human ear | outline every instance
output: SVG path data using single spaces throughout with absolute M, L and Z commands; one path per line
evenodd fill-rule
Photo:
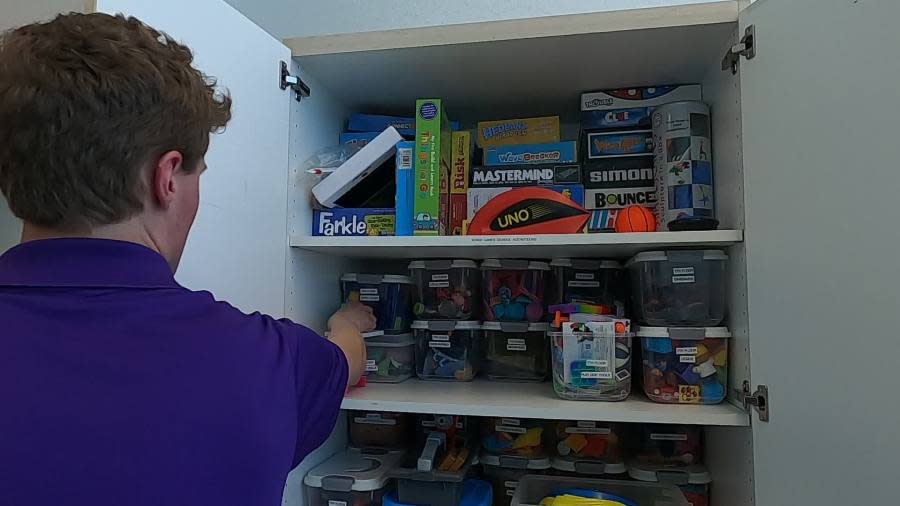
M 175 199 L 176 189 L 175 175 L 182 167 L 183 161 L 183 157 L 181 153 L 177 151 L 169 151 L 161 155 L 154 165 L 151 176 L 151 181 L 153 197 L 156 203 L 162 208 L 167 209 Z

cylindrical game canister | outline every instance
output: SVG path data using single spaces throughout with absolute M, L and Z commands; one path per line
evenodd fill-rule
M 681 101 L 658 106 L 653 113 L 653 137 L 657 200 L 656 213 L 660 229 L 679 230 L 692 230 L 715 229 L 719 223 L 715 220 L 712 157 L 710 138 L 710 118 L 708 105 L 695 101 Z

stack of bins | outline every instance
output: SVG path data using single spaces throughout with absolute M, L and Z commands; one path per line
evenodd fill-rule
M 393 275 L 348 273 L 341 276 L 342 301 L 346 303 L 351 302 L 359 302 L 372 308 L 377 320 L 376 331 L 366 335 L 367 360 L 366 367 L 366 380 L 372 382 L 400 382 L 412 376 L 414 343 L 410 330 L 412 311 L 413 282 L 409 276 Z

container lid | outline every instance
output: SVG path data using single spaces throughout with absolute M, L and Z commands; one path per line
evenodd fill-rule
M 643 464 L 636 461 L 629 461 L 628 466 L 628 470 L 629 476 L 637 480 L 647 482 L 657 482 L 667 484 L 679 485 L 690 484 L 708 484 L 712 481 L 710 473 L 705 466 L 698 464 L 683 466 L 671 466 L 652 464 Z
M 515 259 L 485 259 L 481 265 L 481 269 L 495 270 L 499 269 L 508 270 L 540 270 L 547 271 L 551 269 L 547 262 L 534 261 Z
M 651 251 L 639 253 L 626 262 L 626 268 L 634 264 L 640 262 L 663 261 L 668 260 L 670 256 L 677 256 L 681 254 L 691 253 L 690 254 L 702 253 L 702 259 L 714 261 L 717 260 L 727 260 L 728 256 L 724 251 L 718 250 L 674 250 L 670 251 Z
M 375 330 L 369 332 L 361 333 L 362 337 L 367 340 L 371 338 L 383 336 L 386 334 L 383 330 Z M 324 338 L 331 338 L 331 332 L 327 330 L 324 334 Z
M 470 330 L 478 330 L 482 329 L 482 323 L 478 321 L 463 321 L 441 320 L 432 320 L 428 321 L 416 320 L 411 325 L 411 329 L 418 329 L 434 331 Z
M 463 259 L 454 259 L 452 260 L 417 260 L 410 263 L 408 267 L 411 270 L 418 269 L 443 270 L 453 268 L 468 268 L 477 269 L 478 265 L 475 261 Z
M 480 480 L 472 479 L 468 479 L 464 481 L 462 497 L 458 506 L 491 506 L 492 492 L 492 488 L 490 483 Z M 383 506 L 415 506 L 411 504 L 400 502 L 396 491 L 384 496 L 382 502 Z
M 598 459 L 580 459 L 570 456 L 561 456 L 557 455 L 552 458 L 551 464 L 553 468 L 562 471 L 590 475 L 617 474 L 625 473 L 628 469 L 623 461 L 612 461 L 608 462 Z
M 379 346 L 388 348 L 403 347 L 409 346 L 415 344 L 415 340 L 411 333 L 402 333 L 404 334 L 381 335 L 365 339 L 365 344 L 368 345 Z
M 707 338 L 728 338 L 733 336 L 727 327 L 653 327 L 639 326 L 636 331 L 637 337 L 658 338 L 667 338 L 683 340 L 699 340 Z
M 387 283 L 409 284 L 413 284 L 412 278 L 408 276 L 385 274 L 387 275 L 377 274 L 368 274 L 348 273 L 342 275 L 340 280 L 343 281 L 364 283 L 368 284 Z
M 371 449 L 358 450 L 352 449 L 335 455 L 310 471 L 303 480 L 306 485 L 331 491 L 346 492 L 355 491 L 368 492 L 383 488 L 389 479 L 388 473 L 403 459 L 403 452 Z
M 532 323 L 524 322 L 509 322 L 485 321 L 482 325 L 483 330 L 487 330 L 509 332 L 519 332 L 536 331 L 545 332 L 549 330 L 549 323 L 543 322 L 536 322 Z
M 621 263 L 611 260 L 595 260 L 581 259 L 559 258 L 554 258 L 550 263 L 551 266 L 556 267 L 571 267 L 582 270 L 616 269 L 622 269 L 623 267 Z
M 522 456 L 506 455 L 497 455 L 486 452 L 482 452 L 480 458 L 480 462 L 484 465 L 504 468 L 509 469 L 532 470 L 545 470 L 551 467 L 550 459 L 546 457 L 534 458 L 530 459 Z

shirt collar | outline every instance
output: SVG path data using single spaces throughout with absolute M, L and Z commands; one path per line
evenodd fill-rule
M 179 287 L 168 264 L 159 253 L 139 244 L 114 240 L 81 238 L 65 238 L 31 241 L 13 247 L 0 257 L 0 286 L 91 287 L 166 288 Z

